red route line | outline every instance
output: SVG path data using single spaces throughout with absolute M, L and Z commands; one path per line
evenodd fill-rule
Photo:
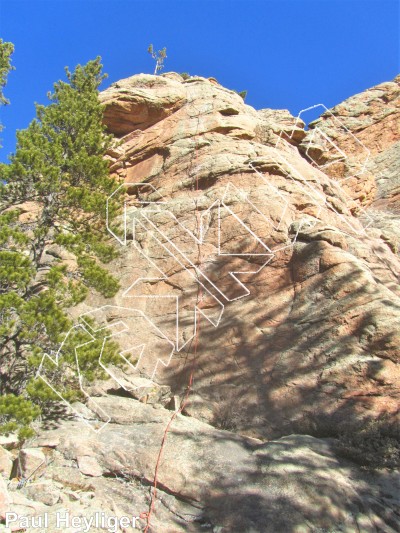
M 150 522 L 151 516 L 154 510 L 156 500 L 158 479 L 158 471 L 159 469 L 163 451 L 166 443 L 168 433 L 173 422 L 179 413 L 180 414 L 188 403 L 188 398 L 192 387 L 194 374 L 198 343 L 198 335 L 200 328 L 198 327 L 196 332 L 194 348 L 194 356 L 192 364 L 192 368 L 187 389 L 183 400 L 178 410 L 174 412 L 169 421 L 164 432 L 158 456 L 155 469 L 153 484 L 153 489 L 151 501 L 149 507 L 149 511 L 140 515 L 140 518 L 146 519 L 146 526 L 143 533 L 148 533 L 150 526 Z
M 167 437 L 173 422 L 176 418 L 178 414 L 180 414 L 188 403 L 188 398 L 192 388 L 197 359 L 197 353 L 200 328 L 200 320 L 201 314 L 199 314 L 198 323 L 196 319 L 196 329 L 194 341 L 194 354 L 191 371 L 187 388 L 185 395 L 178 410 L 173 413 L 165 429 L 161 443 L 160 449 L 158 455 L 154 473 L 153 484 L 153 489 L 148 511 L 140 514 L 140 518 L 146 520 L 146 526 L 143 533 L 148 533 L 150 526 L 151 517 L 154 511 L 156 501 L 158 480 L 158 473 L 162 456 L 166 443 Z M 197 201 L 195 210 L 197 221 L 197 226 L 200 234 L 200 225 L 201 223 L 198 210 Z M 202 299 L 202 288 L 200 284 L 197 296 L 196 308 Z M 201 264 L 201 258 L 200 243 L 198 261 L 200 267 Z M 196 175 L 196 192 L 199 192 L 198 182 L 198 178 Z M 195 161 L 197 156 L 197 146 L 195 152 Z

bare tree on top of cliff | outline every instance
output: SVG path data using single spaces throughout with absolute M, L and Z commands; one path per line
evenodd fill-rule
M 148 52 L 156 62 L 155 70 L 154 71 L 154 75 L 157 75 L 159 71 L 161 71 L 164 67 L 163 63 L 164 63 L 165 58 L 167 57 L 166 52 L 167 50 L 165 46 L 162 50 L 160 50 L 156 53 L 153 48 L 153 44 L 150 44 L 148 48 Z

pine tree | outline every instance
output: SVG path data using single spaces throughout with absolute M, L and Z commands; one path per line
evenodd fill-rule
M 5 105 L 9 103 L 8 99 L 4 95 L 3 90 L 6 85 L 9 72 L 15 68 L 11 64 L 11 57 L 14 51 L 14 45 L 10 42 L 5 42 L 0 38 L 0 105 Z
M 0 106 L 9 104 L 9 100 L 4 96 L 3 90 L 6 85 L 9 72 L 15 68 L 11 64 L 11 57 L 13 53 L 14 49 L 14 45 L 9 42 L 4 42 L 0 38 Z M 3 126 L 0 122 L 0 132 L 3 128 Z
M 63 337 L 72 325 L 66 310 L 84 299 L 90 286 L 106 297 L 114 295 L 118 289 L 118 282 L 102 265 L 117 256 L 115 250 L 108 242 L 105 230 L 106 199 L 118 186 L 109 175 L 107 162 L 104 157 L 112 141 L 102 122 L 103 109 L 98 100 L 98 88 L 103 79 L 101 62 L 99 57 L 83 66 L 78 65 L 72 73 L 66 68 L 67 82 L 61 81 L 54 84 L 54 92 L 48 94 L 50 102 L 49 106 L 36 105 L 36 117 L 26 129 L 17 133 L 17 147 L 9 165 L 1 165 L 0 170 L 0 392 L 4 397 L 0 402 L 0 419 L 4 424 L 2 428 L 21 427 L 21 436 L 27 436 L 27 425 L 37 412 L 33 406 L 28 417 L 15 417 L 18 410 L 18 394 L 27 394 L 43 403 L 54 398 L 50 390 L 44 390 L 42 384 L 32 378 L 44 354 L 56 352 Z M 69 270 L 59 255 L 49 267 L 44 257 L 50 244 L 57 244 L 60 250 L 66 250 L 76 258 L 75 268 Z M 82 372 L 91 378 L 96 376 L 96 362 L 99 354 L 98 347 L 94 343 L 85 355 Z M 4 59 L 0 64 L 0 86 L 4 87 L 11 47 L 7 47 L 0 55 Z M 35 216 L 23 218 L 20 209 L 27 205 L 35 207 Z M 117 347 L 110 343 L 107 353 L 110 361 L 116 356 Z M 65 369 L 58 368 L 58 380 L 62 385 Z M 116 204 L 109 206 L 109 217 L 116 213 Z M 71 346 L 68 361 L 74 363 L 74 352 Z M 68 390 L 68 382 L 64 387 L 66 395 L 78 393 Z

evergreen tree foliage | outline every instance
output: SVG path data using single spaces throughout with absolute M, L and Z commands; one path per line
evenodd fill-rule
M 3 90 L 7 82 L 7 78 L 10 71 L 14 69 L 11 65 L 11 57 L 14 50 L 14 45 L 9 42 L 5 42 L 0 38 L 0 105 L 5 105 L 9 103 L 8 99 L 4 95 Z
M 36 105 L 36 117 L 26 129 L 18 132 L 16 152 L 10 157 L 10 165 L 0 165 L 0 395 L 0 430 L 20 428 L 20 436 L 25 437 L 29 434 L 28 425 L 39 412 L 29 399 L 17 396 L 28 394 L 42 404 L 54 398 L 54 394 L 33 376 L 44 355 L 56 353 L 63 338 L 72 325 L 66 309 L 84 300 L 90 286 L 106 297 L 114 295 L 119 287 L 117 280 L 107 271 L 104 264 L 116 256 L 116 250 L 109 244 L 105 227 L 107 198 L 119 185 L 109 176 L 108 163 L 104 157 L 113 140 L 102 123 L 103 109 L 98 100 L 98 88 L 104 77 L 99 57 L 83 66 L 78 65 L 72 73 L 66 68 L 67 81 L 60 81 L 54 84 L 54 92 L 48 94 L 50 105 Z M 92 342 L 79 363 L 84 376 L 92 380 L 101 370 L 98 366 L 99 346 Z M 11 44 L 0 42 L 0 90 L 4 87 L 10 66 Z M 79 395 L 76 384 L 70 390 L 64 366 L 60 366 L 52 372 L 67 398 Z M 109 342 L 105 358 L 113 361 L 117 353 L 117 346 Z M 74 268 L 68 268 L 62 257 L 64 252 L 74 259 Z M 71 346 L 64 361 L 75 362 L 75 353 Z M 115 204 L 109 206 L 109 217 L 113 217 L 117 211 L 117 198 Z M 46 252 L 50 246 L 56 247 L 51 260 Z M 0 103 L 8 102 L 0 91 Z
M 9 434 L 7 433 L 18 431 L 21 440 L 31 437 L 34 433 L 30 426 L 30 424 L 40 415 L 40 408 L 32 403 L 31 401 L 23 398 L 23 397 L 12 394 L 8 394 L 0 396 L 0 417 L 4 421 L 0 427 L 0 434 Z
M 9 104 L 9 100 L 5 96 L 3 91 L 7 83 L 7 78 L 10 71 L 15 69 L 11 64 L 11 57 L 14 50 L 14 45 L 9 42 L 5 42 L 0 38 L 0 106 Z M 3 126 L 0 122 L 0 132 L 3 128 Z M 0 146 L 1 149 L 1 143 Z

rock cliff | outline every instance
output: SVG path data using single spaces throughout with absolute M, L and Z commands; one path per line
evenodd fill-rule
M 399 243 L 400 78 L 374 87 L 322 113 L 319 119 L 309 124 L 285 110 L 253 109 L 237 94 L 208 79 L 168 73 L 160 76 L 137 75 L 115 83 L 99 96 L 105 107 L 104 122 L 118 140 L 108 155 L 111 173 L 120 179 L 124 213 L 109 230 L 122 253 L 111 265 L 123 288 L 112 301 L 92 295 L 73 312 L 77 318 L 89 314 L 108 327 L 125 324 L 116 334 L 129 367 L 108 369 L 115 379 L 86 389 L 92 398 L 87 405 L 75 405 L 75 414 L 52 429 L 42 429 L 16 462 L 26 478 L 41 460 L 35 481 L 18 490 L 10 486 L 2 508 L 33 509 L 35 514 L 66 508 L 90 517 L 97 509 L 115 515 L 144 513 L 150 506 L 151 486 L 164 433 L 173 411 L 180 408 L 169 429 L 158 470 L 158 487 L 149 531 L 275 532 L 280 531 L 398 531 L 399 525 L 399 480 L 394 470 L 364 471 L 354 463 L 354 445 L 365 440 L 377 446 L 381 467 L 394 466 L 398 452 L 393 436 L 399 423 L 400 268 Z M 10 475 L 12 462 L 4 449 L 4 471 Z M 344 458 L 343 441 L 353 447 Z M 144 514 L 136 527 L 145 528 Z
M 254 110 L 234 93 L 207 79 L 194 78 L 184 81 L 174 73 L 156 78 L 140 75 L 118 82 L 102 94 L 107 126 L 121 141 L 110 168 L 128 184 L 145 183 L 149 186 L 126 185 L 131 201 L 126 217 L 136 223 L 135 245 L 128 243 L 117 267 L 127 293 L 114 302 L 122 306 L 133 302 L 173 340 L 176 319 L 175 301 L 157 297 L 168 294 L 179 299 L 179 331 L 181 346 L 189 337 L 194 318 L 196 285 L 202 288 L 207 317 L 200 321 L 196 379 L 186 412 L 209 422 L 217 421 L 223 409 L 233 409 L 235 430 L 260 438 L 270 438 L 297 431 L 336 435 L 341 425 L 398 411 L 399 285 L 400 266 L 395 236 L 375 225 L 376 215 L 395 218 L 398 207 L 396 164 L 399 146 L 399 79 L 362 93 L 326 113 L 305 132 L 303 123 L 284 111 Z M 182 394 L 187 382 L 188 362 L 182 350 L 175 354 L 167 367 L 157 369 L 157 381 L 170 385 L 175 394 Z M 195 267 L 201 268 L 200 284 L 187 273 Z M 158 268 L 168 275 L 157 283 Z M 378 166 L 383 159 L 389 162 L 387 167 Z M 141 222 L 147 209 L 151 215 Z M 150 238 L 149 228 L 158 233 Z

